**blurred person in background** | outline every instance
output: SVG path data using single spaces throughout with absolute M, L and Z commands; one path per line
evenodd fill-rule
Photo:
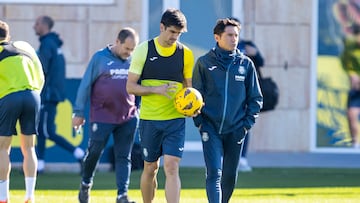
M 351 30 L 352 35 L 348 35 L 344 39 L 344 49 L 340 57 L 343 67 L 349 76 L 350 84 L 350 89 L 348 94 L 347 111 L 347 115 L 349 124 L 349 128 L 351 137 L 351 143 L 352 147 L 356 148 L 360 148 L 359 139 L 359 126 L 360 104 L 360 25 L 354 24 L 352 25 Z
M 74 146 L 62 136 L 56 133 L 56 126 L 55 121 L 58 103 L 64 101 L 66 97 L 64 88 L 65 82 L 65 58 L 61 49 L 63 42 L 57 33 L 51 31 L 54 25 L 54 22 L 52 18 L 48 16 L 39 16 L 36 20 L 34 27 L 35 33 L 39 36 L 40 46 L 37 52 L 38 55 L 42 64 L 45 76 L 45 85 L 41 93 L 41 105 L 39 129 L 39 134 L 37 140 L 38 170 L 39 174 L 43 172 L 45 168 L 45 161 L 46 139 L 53 141 L 57 145 L 69 152 L 80 162 L 84 155 L 84 151 L 79 147 Z

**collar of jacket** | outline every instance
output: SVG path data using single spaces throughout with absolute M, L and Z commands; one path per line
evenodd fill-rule
M 240 51 L 239 53 L 238 49 L 237 49 L 230 51 L 225 50 L 219 47 L 217 43 L 214 49 L 213 47 L 213 49 L 214 53 L 218 62 L 223 68 L 227 69 L 232 62 L 237 58 L 240 56 Z

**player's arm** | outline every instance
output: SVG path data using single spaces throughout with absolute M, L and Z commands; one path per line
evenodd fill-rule
M 84 111 L 86 103 L 91 93 L 91 89 L 92 85 L 97 78 L 100 74 L 100 66 L 96 64 L 98 60 L 98 56 L 95 54 L 90 61 L 83 77 L 81 81 L 77 92 L 74 109 L 73 112 L 72 124 L 75 129 L 75 130 L 79 130 L 81 127 L 85 122 Z
M 35 73 L 38 84 L 39 84 L 40 89 L 41 91 L 44 86 L 45 80 L 45 78 L 42 65 L 40 60 L 36 54 L 36 52 L 33 48 L 33 57 L 32 59 L 34 64 L 37 69 L 37 72 Z
M 126 88 L 129 94 L 133 94 L 139 96 L 143 96 L 151 94 L 160 94 L 165 96 L 169 98 L 171 98 L 170 93 L 175 91 L 177 87 L 176 83 L 170 82 L 166 84 L 159 86 L 143 86 L 137 82 L 140 80 L 140 75 L 130 72 L 129 72 L 127 81 Z
M 73 116 L 72 121 L 72 125 L 75 130 L 75 131 L 79 131 L 81 129 L 82 125 L 86 124 L 85 123 L 85 118 L 83 117 Z
M 184 44 L 184 70 L 183 75 L 184 73 L 184 79 L 183 83 L 184 87 L 192 87 L 192 79 L 193 75 L 194 59 L 193 52 L 186 46 Z
M 33 63 L 35 67 L 36 68 L 34 73 L 33 74 L 35 81 L 38 85 L 39 91 L 41 91 L 44 85 L 45 81 L 43 67 L 40 60 L 37 55 L 35 50 L 28 42 L 22 41 L 17 41 L 13 43 L 13 46 L 25 53 L 29 54 L 30 58 L 31 58 Z
M 183 83 L 184 87 L 192 87 L 192 78 L 185 78 Z

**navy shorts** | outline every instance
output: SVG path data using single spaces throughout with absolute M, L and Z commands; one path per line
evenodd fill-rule
M 21 133 L 25 135 L 30 135 L 37 134 L 37 129 L 39 120 L 40 100 L 40 94 L 34 91 L 26 90 L 12 93 L 0 99 L 0 135 L 4 136 L 8 136 L 17 135 L 16 125 L 18 120 L 20 125 Z
M 162 155 L 168 155 L 175 156 L 181 158 L 183 153 L 184 148 L 185 136 L 185 118 L 177 118 L 179 119 L 166 120 L 162 121 L 146 120 L 140 120 L 139 126 L 140 140 L 142 151 L 142 155 L 144 160 L 148 162 L 154 162 L 158 160 Z
M 348 107 L 360 107 L 360 91 L 358 90 L 350 90 L 348 96 Z

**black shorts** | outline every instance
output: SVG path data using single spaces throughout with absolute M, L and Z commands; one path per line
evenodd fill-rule
M 17 135 L 16 125 L 18 120 L 19 121 L 21 132 L 22 134 L 27 135 L 37 134 L 37 128 L 39 120 L 40 100 L 40 95 L 37 91 L 25 90 L 23 91 L 15 92 L 7 95 L 0 99 L 0 136 L 8 136 Z

